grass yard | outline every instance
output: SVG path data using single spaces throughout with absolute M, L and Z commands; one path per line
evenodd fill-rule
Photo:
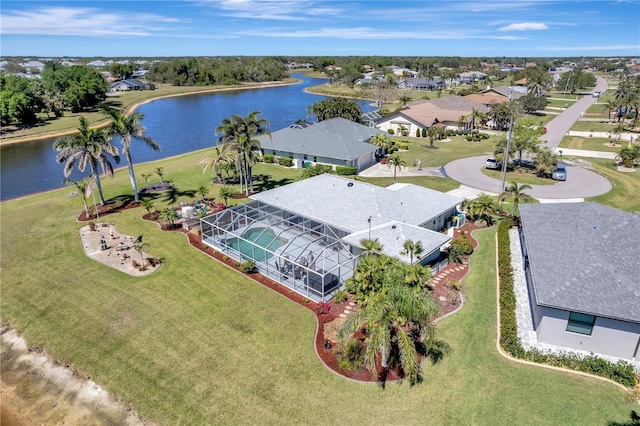
M 613 129 L 614 125 L 607 122 L 606 118 L 604 115 L 602 121 L 577 121 L 571 126 L 570 130 L 574 131 L 589 132 L 608 132 Z
M 587 201 L 591 201 L 615 207 L 627 211 L 638 214 L 640 213 L 640 167 L 636 166 L 636 172 L 624 173 L 618 171 L 614 161 L 605 159 L 585 158 L 588 161 L 595 167 L 596 171 L 609 179 L 613 186 L 613 190 L 605 194 L 587 199 Z
M 427 138 L 408 137 L 394 137 L 393 140 L 410 143 L 408 151 L 400 151 L 392 155 L 398 155 L 406 162 L 408 166 L 412 166 L 420 158 L 423 167 L 439 167 L 459 158 L 483 155 L 489 155 L 493 153 L 495 145 L 501 136 L 492 136 L 488 139 L 478 142 L 470 142 L 465 140 L 463 136 L 452 136 L 450 142 L 440 141 L 434 141 L 434 147 L 431 147 Z
M 610 421 L 625 421 L 635 406 L 621 389 L 602 381 L 516 364 L 501 357 L 495 349 L 496 317 L 494 228 L 476 233 L 481 245 L 472 259 L 471 274 L 463 281 L 465 308 L 440 323 L 441 336 L 453 346 L 453 354 L 438 366 L 426 368 L 426 382 L 412 389 L 406 384 L 389 384 L 386 389 L 350 382 L 334 375 L 321 364 L 312 347 L 316 324 L 313 313 L 212 260 L 189 246 L 183 234 L 160 231 L 155 224 L 141 220 L 142 207 L 104 217 L 125 234 L 143 235 L 150 254 L 166 261 L 159 271 L 144 278 L 134 278 L 111 269 L 84 256 L 78 235 L 79 224 L 74 219 L 82 204 L 80 199 L 69 199 L 70 187 L 0 204 L 1 222 L 2 320 L 14 326 L 32 346 L 44 347 L 54 359 L 70 364 L 138 410 L 141 415 L 160 424 L 324 424 L 328 421 L 346 424 L 425 424 L 489 424 L 520 423 L 545 424 L 604 424 Z M 177 199 L 193 200 L 192 191 L 209 181 L 197 163 L 207 152 L 201 151 L 136 167 L 138 176 L 161 165 L 178 188 Z M 268 175 L 265 185 L 278 185 L 299 178 L 299 170 L 259 164 L 254 173 Z M 608 203 L 637 201 L 638 178 L 627 175 L 613 180 L 622 195 L 599 201 Z M 431 161 L 440 165 L 461 149 L 484 149 L 489 143 L 445 142 Z M 103 183 L 107 199 L 131 191 L 125 169 Z M 447 179 L 419 178 L 412 183 L 444 189 L 455 185 Z M 158 208 L 178 201 L 158 199 Z M 595 162 L 607 175 L 617 173 Z M 626 207 L 639 209 L 638 201 Z
M 519 184 L 538 185 L 551 185 L 557 183 L 551 179 L 547 179 L 536 176 L 534 172 L 524 171 L 523 173 L 519 173 L 515 171 L 508 171 L 505 179 L 507 183 L 514 181 Z M 482 173 L 486 175 L 495 179 L 502 180 L 502 172 L 499 170 L 494 170 L 482 168 Z
M 573 136 L 564 136 L 558 148 L 564 148 L 596 151 L 611 152 L 617 152 L 629 142 L 622 140 L 616 142 L 616 147 L 612 146 L 609 138 L 595 138 L 597 137 L 588 138 Z
M 574 104 L 576 100 L 574 99 L 565 99 L 555 98 L 555 97 L 551 99 L 548 98 L 548 106 L 560 108 L 568 108 Z

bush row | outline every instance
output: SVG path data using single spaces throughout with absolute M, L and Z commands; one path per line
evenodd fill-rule
M 612 363 L 594 355 L 583 356 L 570 352 L 560 354 L 544 353 L 536 349 L 525 351 L 517 334 L 516 307 L 516 300 L 513 285 L 513 271 L 511 265 L 511 259 L 509 231 L 512 225 L 511 219 L 507 218 L 500 221 L 498 228 L 498 268 L 500 280 L 499 298 L 500 310 L 500 343 L 504 350 L 515 357 L 531 361 L 580 371 L 608 378 L 628 387 L 634 387 L 637 382 L 637 377 L 631 364 L 623 361 Z
M 336 166 L 336 167 L 335 171 L 337 175 L 346 176 L 352 176 L 357 174 L 357 167 L 355 166 Z

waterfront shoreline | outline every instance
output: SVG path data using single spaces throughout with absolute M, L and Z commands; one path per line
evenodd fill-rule
M 140 106 L 150 102 L 162 99 L 192 95 L 208 94 L 227 91 L 257 89 L 284 86 L 297 84 L 301 84 L 303 80 L 294 77 L 290 77 L 295 79 L 295 81 L 289 82 L 270 82 L 258 84 L 244 85 L 238 85 L 222 88 L 221 87 L 192 92 L 182 92 L 158 96 L 142 101 L 136 102 L 126 107 L 124 111 L 125 115 L 130 115 Z M 27 142 L 67 136 L 75 134 L 78 132 L 77 128 L 69 128 L 60 130 L 45 132 L 37 134 L 18 136 L 12 138 L 0 137 L 0 146 L 19 144 Z M 102 120 L 90 125 L 90 128 L 103 128 L 109 125 L 109 120 Z

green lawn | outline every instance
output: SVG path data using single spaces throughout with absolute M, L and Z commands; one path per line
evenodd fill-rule
M 612 206 L 624 210 L 638 214 L 640 211 L 640 167 L 636 166 L 636 171 L 629 173 L 619 172 L 613 160 L 589 158 L 583 159 L 588 161 L 595 167 L 596 171 L 609 179 L 613 186 L 613 190 L 608 193 L 595 197 L 586 200 Z
M 573 105 L 573 103 L 577 100 L 573 99 L 561 99 L 555 98 L 553 99 L 548 99 L 548 106 L 556 107 L 561 108 L 568 108 Z
M 494 424 L 517 423 L 544 424 L 604 424 L 610 421 L 624 421 L 635 406 L 621 389 L 601 381 L 517 364 L 500 357 L 495 348 L 495 230 L 479 232 L 480 246 L 472 260 L 472 272 L 463 282 L 466 303 L 462 311 L 440 323 L 441 336 L 453 346 L 453 354 L 437 367 L 426 367 L 426 383 L 412 388 L 406 384 L 390 384 L 386 389 L 347 381 L 326 370 L 312 348 L 316 324 L 312 312 L 230 270 L 190 247 L 183 235 L 159 231 L 156 225 L 139 219 L 143 209 L 133 209 L 105 217 L 124 233 L 143 236 L 151 254 L 165 259 L 165 264 L 153 275 L 134 279 L 87 258 L 81 248 L 75 216 L 81 208 L 81 199 L 69 199 L 70 189 L 62 189 L 0 204 L 2 295 L 0 306 L 3 321 L 11 324 L 33 345 L 44 347 L 53 358 L 73 366 L 138 410 L 141 415 L 161 424 L 324 424 L 328 422 L 343 424 Z M 196 162 L 206 153 L 198 152 L 137 167 L 138 175 L 161 165 L 179 189 L 178 199 L 191 199 L 189 193 L 208 180 Z M 268 186 L 296 179 L 300 171 L 259 164 L 255 173 L 269 175 Z M 107 198 L 130 192 L 126 171 L 119 171 L 113 180 L 106 179 L 104 185 Z M 620 195 L 631 199 L 634 192 Z M 161 204 L 177 202 L 157 200 Z M 448 149 L 457 150 L 455 142 Z
M 464 139 L 464 136 L 453 136 L 450 142 L 438 141 L 434 141 L 434 147 L 431 147 L 427 138 L 403 137 L 394 137 L 395 140 L 409 143 L 409 150 L 396 152 L 392 155 L 398 155 L 406 162 L 408 166 L 412 166 L 420 158 L 423 167 L 439 167 L 459 158 L 483 155 L 490 155 L 493 151 L 496 143 L 501 136 L 492 136 L 488 139 L 478 142 L 469 142 Z
M 618 141 L 615 147 L 610 144 L 610 139 L 606 138 L 586 137 L 570 136 L 564 136 L 559 146 L 561 148 L 577 149 L 608 152 L 617 152 L 629 141 Z
M 506 183 L 514 181 L 520 184 L 537 185 L 551 185 L 555 183 L 553 180 L 543 178 L 536 176 L 534 172 L 527 172 L 519 173 L 516 171 L 509 171 L 506 175 Z M 498 170 L 494 170 L 482 168 L 482 173 L 486 175 L 495 179 L 501 180 L 502 176 L 502 172 Z
M 571 126 L 570 130 L 574 131 L 589 132 L 609 132 L 614 126 L 608 123 L 605 116 L 603 116 L 602 121 L 577 121 Z

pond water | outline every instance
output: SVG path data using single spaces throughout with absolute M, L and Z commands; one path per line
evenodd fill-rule
M 143 122 L 148 134 L 160 144 L 162 150 L 155 152 L 134 140 L 131 151 L 134 164 L 161 159 L 213 146 L 217 139 L 214 133 L 221 120 L 235 114 L 245 116 L 255 110 L 261 111 L 259 117 L 269 120 L 272 132 L 286 127 L 300 119 L 314 120 L 307 113 L 307 108 L 326 97 L 303 92 L 306 87 L 322 84 L 326 80 L 295 75 L 302 83 L 287 86 L 191 95 L 156 100 L 140 106 L 137 110 L 145 115 Z M 62 187 L 63 165 L 57 163 L 52 145 L 55 139 L 48 139 L 0 146 L 0 201 Z M 78 180 L 89 174 L 87 169 L 83 175 L 75 169 L 70 178 Z M 375 109 L 368 102 L 358 101 L 364 112 Z M 120 141 L 114 138 L 113 144 L 120 148 Z M 120 166 L 125 166 L 123 157 Z

